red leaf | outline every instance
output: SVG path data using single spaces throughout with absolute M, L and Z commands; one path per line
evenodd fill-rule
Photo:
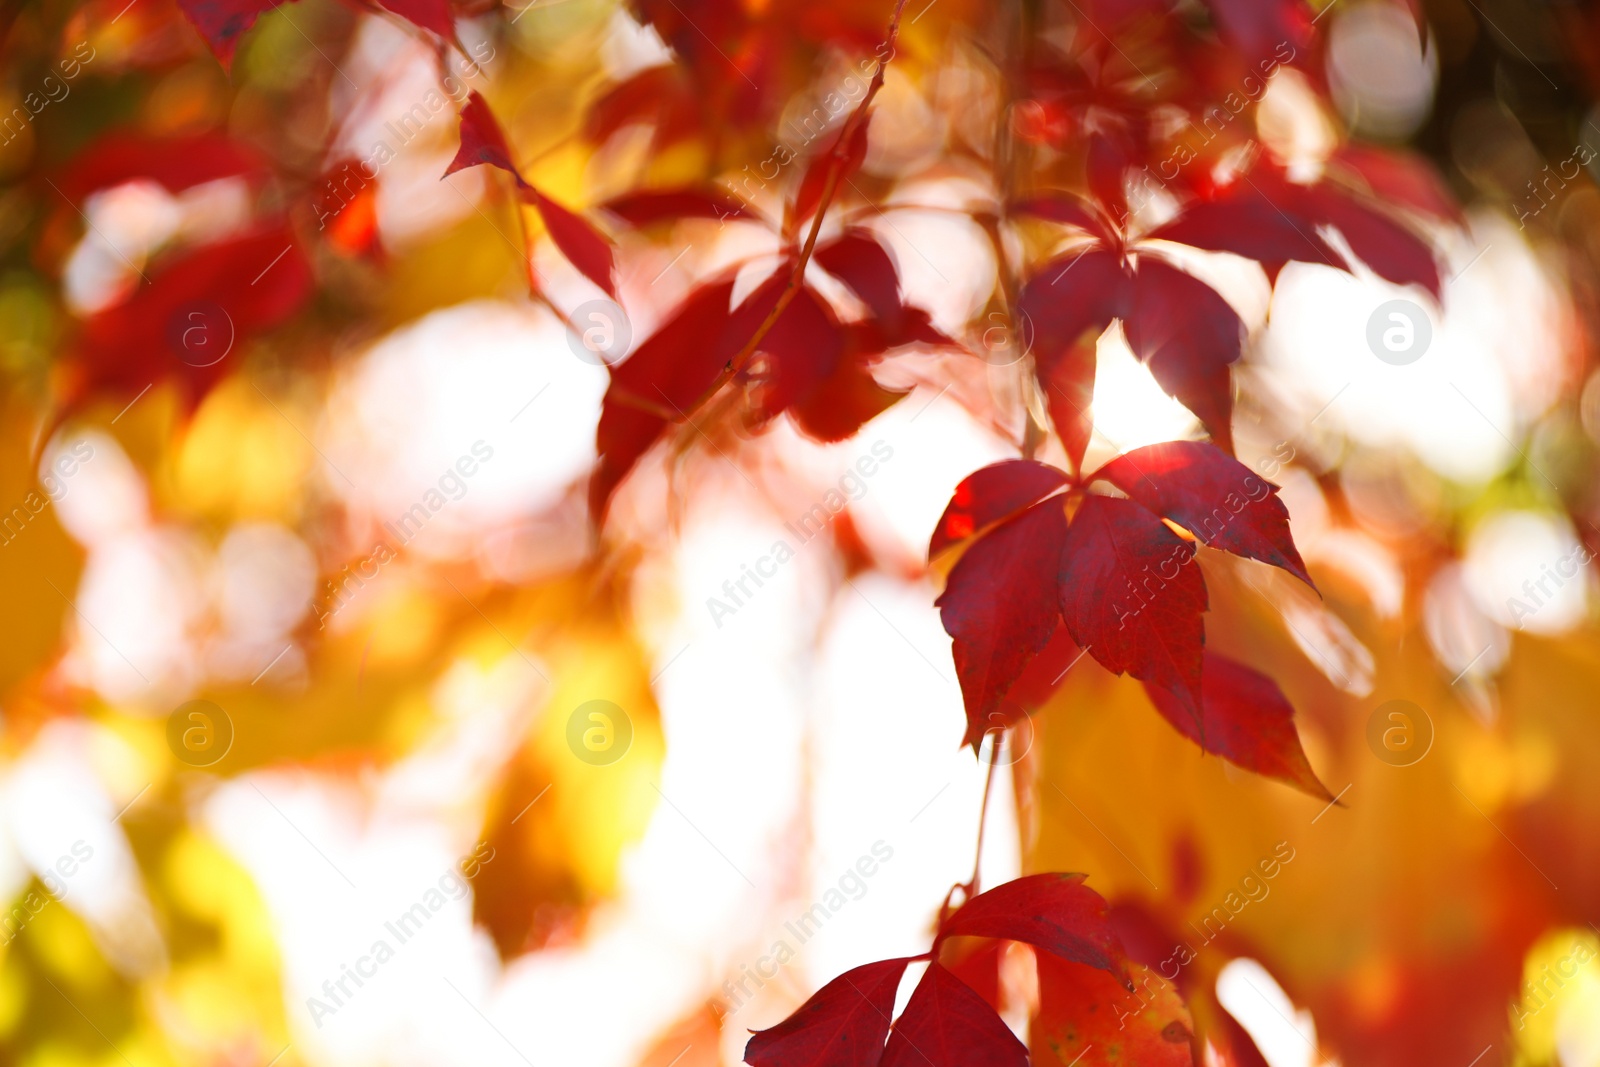
M 882 1067 L 1028 1067 L 1027 1051 L 988 1003 L 941 964 L 933 962 L 915 989 L 902 1015 L 896 1022 L 883 1056 Z
M 852 436 L 866 423 L 909 394 L 909 390 L 895 391 L 878 384 L 871 374 L 866 360 L 856 354 L 840 360 L 833 372 L 816 385 L 805 398 L 791 406 L 790 412 L 799 428 L 809 437 L 824 442 L 837 442 Z
M 758 358 L 746 367 L 745 376 L 758 381 L 757 409 L 763 418 L 771 419 L 808 398 L 820 384 L 834 374 L 846 354 L 846 336 L 828 304 L 811 288 L 803 284 L 755 349 Z M 737 308 L 724 335 L 724 343 L 729 359 L 745 344 L 771 312 L 790 281 L 792 266 L 786 262 Z
M 579 215 L 568 210 L 530 186 L 527 194 L 538 210 L 554 244 L 581 273 L 614 299 L 616 295 L 613 279 L 614 257 L 610 241 Z
M 744 1061 L 757 1067 L 874 1067 L 882 1057 L 898 986 L 909 959 L 903 958 L 872 963 L 850 970 L 832 980 L 777 1026 L 755 1033 L 746 1045 Z
M 1127 341 L 1137 357 L 1146 362 L 1160 386 L 1194 412 L 1225 451 L 1232 452 L 1231 429 L 1232 393 L 1229 365 L 1240 356 L 1244 326 L 1230 305 L 1209 286 L 1190 275 L 1149 256 L 1143 256 L 1134 281 L 1130 312 L 1124 324 Z
M 721 337 L 728 324 L 732 280 L 699 288 L 686 299 L 676 312 L 628 357 L 612 369 L 612 380 L 603 401 L 597 433 L 598 466 L 591 479 L 589 497 L 591 516 L 599 522 L 616 487 L 672 421 L 682 417 L 682 409 L 693 402 L 714 383 L 725 361 L 721 348 L 707 339 Z
M 231 138 L 213 133 L 171 138 L 152 138 L 116 131 L 99 138 L 70 161 L 56 181 L 63 197 L 78 205 L 89 193 L 138 179 L 155 181 L 174 194 L 199 184 L 230 177 L 246 177 L 257 183 L 267 176 L 266 164 L 254 150 Z
M 483 164 L 497 166 L 511 174 L 520 188 L 525 190 L 531 188 L 521 175 L 514 162 L 504 134 L 484 98 L 474 90 L 460 112 L 460 145 L 457 153 L 445 172 L 444 177 L 468 167 Z
M 1292 205 L 1279 206 L 1241 181 L 1227 198 L 1193 205 L 1172 221 L 1148 234 L 1149 239 L 1168 240 L 1204 250 L 1226 252 L 1267 263 L 1294 261 L 1342 267 L 1343 262 L 1317 233 L 1311 221 L 1291 217 Z
M 456 40 L 453 18 L 448 0 L 378 0 L 382 7 L 423 29 L 433 32 L 448 43 Z
M 719 189 L 686 187 L 684 188 L 644 190 L 617 197 L 599 205 L 599 209 L 617 217 L 631 226 L 642 227 L 666 221 L 689 218 L 743 219 L 752 217 L 746 205 L 736 198 Z
M 281 5 L 286 0 L 178 0 L 179 6 L 207 43 L 224 68 L 230 68 L 239 37 L 253 26 L 258 16 Z
M 1202 614 L 1207 608 L 1207 592 L 1198 565 L 1193 565 L 1194 546 L 1178 537 L 1145 508 L 1130 501 L 1098 495 L 1086 495 L 1069 528 L 1062 551 L 1059 584 L 1061 615 L 1074 639 L 1109 670 L 1161 685 L 1187 697 L 1195 720 L 1199 718 L 1202 655 L 1204 640 Z
M 1049 465 L 1030 460 L 1007 460 L 982 468 L 962 480 L 940 518 L 929 544 L 928 553 L 930 561 L 947 548 L 1018 512 L 1067 484 L 1068 479 L 1065 473 Z
M 813 261 L 840 280 L 865 304 L 875 317 L 884 322 L 891 329 L 898 325 L 902 310 L 898 271 L 890 254 L 870 231 L 852 227 L 831 241 L 818 245 L 813 254 Z
M 1464 218 L 1460 206 L 1433 166 L 1423 157 L 1399 150 L 1348 142 L 1335 152 L 1331 162 L 1335 168 L 1346 170 L 1363 182 L 1370 196 L 1388 203 L 1397 204 L 1457 225 L 1464 225 Z
M 1279 566 L 1315 588 L 1292 539 L 1288 512 L 1277 494 L 1278 487 L 1212 445 L 1201 442 L 1170 442 L 1139 448 L 1106 464 L 1094 477 L 1103 478 L 1158 515 L 1173 520 L 1209 546 Z
M 287 228 L 274 228 L 200 247 L 168 263 L 125 301 L 87 318 L 75 348 L 73 368 L 78 380 L 68 389 L 73 401 L 95 391 L 135 393 L 157 380 L 175 380 L 190 403 L 202 396 L 234 366 L 224 358 L 241 350 L 245 339 L 285 320 L 301 306 L 313 287 L 310 266 Z
M 1240 179 L 1216 201 L 1192 206 L 1173 222 L 1152 232 L 1148 237 L 1179 242 L 1199 248 L 1237 253 L 1270 264 L 1294 260 L 1350 268 L 1315 231 L 1320 226 L 1338 230 L 1358 258 L 1381 276 L 1395 284 L 1420 284 L 1438 298 L 1441 286 L 1431 246 L 1376 206 L 1362 202 L 1328 181 L 1310 186 L 1288 181 L 1279 169 L 1260 165 Z
M 1070 346 L 1055 359 L 1036 361 L 1036 376 L 1043 391 L 1050 418 L 1075 470 L 1079 468 L 1093 433 L 1092 404 L 1097 361 L 1097 346 L 1095 340 L 1087 339 Z
M 1041 955 L 1037 960 L 1040 1006 L 1030 1025 L 1033 1067 L 1192 1067 L 1194 1060 L 1192 1047 L 1193 1019 L 1172 985 L 1149 968 L 1135 964 L 1130 969 L 1137 990 L 1132 994 L 1103 973 Z
M 1089 135 L 1086 157 L 1087 177 L 1088 185 L 1108 215 L 1115 219 L 1124 219 L 1129 215 L 1123 179 L 1129 163 L 1126 147 L 1116 139 L 1101 133 Z
M 1310 44 L 1312 23 L 1308 6 L 1301 0 L 1206 0 L 1224 38 L 1247 64 L 1254 64 L 1272 57 L 1286 63 Z
M 1270 678 L 1222 655 L 1205 653 L 1202 695 L 1203 733 L 1197 732 L 1193 719 L 1182 702 L 1164 688 L 1146 683 L 1146 689 L 1157 709 L 1180 733 L 1199 744 L 1203 750 L 1220 756 L 1245 769 L 1283 781 L 1320 800 L 1331 801 L 1333 797 L 1317 778 L 1302 748 L 1294 722 L 1294 710 L 1276 683 Z
M 968 724 L 964 742 L 977 748 L 987 730 L 1008 724 L 999 711 L 1002 699 L 1030 661 L 1048 643 L 1058 624 L 1059 608 L 1049 577 L 1059 565 L 1067 526 L 1061 499 L 1049 498 L 998 526 L 970 547 L 954 567 L 938 600 L 943 626 L 952 638 L 954 660 L 964 699 Z
M 1338 230 L 1358 258 L 1380 276 L 1397 285 L 1418 285 L 1426 289 L 1437 299 L 1441 297 L 1442 287 L 1436 261 L 1430 246 L 1394 219 L 1338 191 L 1327 183 L 1305 189 L 1302 195 L 1319 221 Z
M 1008 882 L 972 898 L 947 919 L 939 931 L 940 939 L 956 936 L 990 937 L 1025 942 L 1055 954 L 1060 958 L 1103 970 L 1131 990 L 1123 948 L 1108 922 L 1106 901 L 1084 884 L 1083 874 L 1039 873 Z
M 1025 341 L 1035 357 L 1035 371 L 1055 426 L 1073 464 L 1079 464 L 1093 429 L 1090 414 L 1095 368 L 1095 341 L 1114 318 L 1126 316 L 1132 287 L 1120 256 L 1102 249 L 1092 249 L 1050 262 L 1026 284 L 1017 302 Z

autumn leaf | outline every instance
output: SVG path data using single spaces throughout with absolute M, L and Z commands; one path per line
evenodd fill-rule
M 1083 874 L 1040 873 L 1013 880 L 973 897 L 941 924 L 940 939 L 956 936 L 992 937 L 1024 942 L 1073 962 L 1100 969 L 1130 989 L 1123 949 L 1108 921 L 1106 901 L 1086 884 Z
M 1062 500 L 1051 497 L 1004 522 L 973 544 L 951 570 L 945 589 L 936 602 L 945 629 L 952 637 L 954 658 L 967 712 L 968 726 L 964 742 L 976 748 L 987 730 L 1008 724 L 999 713 L 1001 701 L 1034 656 L 1049 642 L 1060 621 L 1057 594 L 1047 577 L 1058 567 L 1068 530 Z
M 933 961 L 918 984 L 890 1036 L 881 1067 L 1027 1067 L 1027 1050 L 983 998 L 938 963 Z
M 755 1033 L 746 1045 L 744 1060 L 755 1067 L 872 1067 L 880 1062 L 901 977 L 910 960 L 903 958 L 876 962 L 852 969 L 832 980 L 777 1026 Z
M 1146 509 L 1131 501 L 1089 494 L 1073 518 L 1062 548 L 1059 581 L 1061 615 L 1074 640 L 1109 670 L 1156 683 L 1173 692 L 1198 723 L 1201 698 L 1201 664 L 1204 639 L 1202 616 L 1208 605 L 1204 580 L 1193 560 L 1195 550 Z
M 1067 475 L 1054 467 L 1031 460 L 1008 460 L 982 468 L 962 480 L 938 522 L 928 548 L 928 558 L 932 559 L 949 547 L 1020 511 L 1067 484 Z
M 1188 274 L 1147 255 L 1141 258 L 1131 288 L 1130 304 L 1124 327 L 1129 346 L 1140 360 L 1147 363 L 1158 384 L 1198 416 L 1214 439 L 1225 452 L 1232 452 L 1231 425 L 1232 395 L 1229 365 L 1240 356 L 1244 328 L 1236 312 L 1214 289 Z
M 1154 513 L 1178 523 L 1206 545 L 1278 566 L 1315 588 L 1294 544 L 1289 525 L 1289 514 L 1278 495 L 1278 487 L 1219 449 L 1205 442 L 1169 442 L 1136 449 L 1107 463 L 1091 477 L 1105 479 Z
M 1135 989 L 1132 993 L 1102 972 L 1040 954 L 1036 962 L 1039 990 L 1039 1008 L 1030 1024 L 1031 1063 L 1038 1067 L 1193 1067 L 1192 1046 L 1193 1023 L 1189 1011 L 1171 984 L 1148 967 L 1132 963 L 1128 969 Z
M 1203 730 L 1197 730 L 1187 704 L 1162 686 L 1146 683 L 1146 689 L 1159 712 L 1182 734 L 1209 751 L 1245 769 L 1287 783 L 1320 800 L 1330 801 L 1334 798 L 1316 776 L 1302 748 L 1294 722 L 1294 710 L 1275 682 L 1270 678 L 1222 655 L 1206 651 L 1202 679 Z

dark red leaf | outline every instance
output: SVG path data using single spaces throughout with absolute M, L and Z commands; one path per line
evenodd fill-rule
M 126 300 L 86 319 L 75 347 L 68 405 L 95 392 L 138 393 L 155 381 L 176 381 L 188 403 L 198 399 L 235 366 L 225 356 L 238 354 L 247 338 L 284 321 L 301 306 L 313 288 L 310 266 L 287 227 L 276 227 L 194 249 L 162 266 Z
M 744 375 L 757 383 L 756 407 L 763 418 L 773 418 L 801 402 L 837 370 L 846 353 L 846 336 L 828 304 L 810 286 L 802 285 L 756 348 L 756 354 Z M 790 282 L 792 267 L 786 262 L 737 308 L 723 337 L 728 359 L 738 352 L 769 314 Z
M 1256 64 L 1271 58 L 1284 63 L 1291 61 L 1310 44 L 1312 20 L 1309 7 L 1301 0 L 1206 0 L 1223 38 L 1246 64 Z
M 1144 507 L 1127 500 L 1089 494 L 1071 521 L 1062 551 L 1059 584 L 1061 615 L 1074 639 L 1109 670 L 1155 683 L 1187 697 L 1195 721 L 1199 718 L 1204 637 L 1202 615 L 1207 606 L 1207 592 L 1198 565 L 1193 564 L 1194 545 L 1181 539 Z
M 240 37 L 252 27 L 259 16 L 280 6 L 286 0 L 178 0 L 179 6 L 204 39 L 225 69 L 230 67 Z
M 474 90 L 460 113 L 460 145 L 457 153 L 445 172 L 445 176 L 474 165 L 487 164 L 499 167 L 512 175 L 520 189 L 531 189 L 518 170 L 503 132 L 484 98 Z
M 1123 179 L 1129 163 L 1127 148 L 1120 140 L 1101 133 L 1089 135 L 1086 164 L 1088 185 L 1107 214 L 1114 219 L 1124 219 L 1129 215 Z
M 687 187 L 683 188 L 645 190 L 623 195 L 599 205 L 599 209 L 613 215 L 632 226 L 641 227 L 684 218 L 742 219 L 752 217 L 746 205 L 721 189 Z
M 1079 468 L 1093 432 L 1092 404 L 1097 361 L 1097 342 L 1091 338 L 1070 346 L 1053 359 L 1036 361 L 1036 373 L 1052 423 L 1075 470 Z
M 1276 205 L 1241 181 L 1228 198 L 1192 205 L 1175 219 L 1146 235 L 1151 239 L 1168 240 L 1204 250 L 1226 252 L 1267 263 L 1295 261 L 1342 267 L 1343 261 L 1316 232 L 1313 221 L 1296 218 L 1291 212 L 1292 205 Z
M 616 296 L 613 278 L 614 256 L 610 241 L 583 218 L 563 207 L 537 190 L 530 187 L 526 195 L 537 208 L 553 242 L 566 258 L 586 277 L 612 297 Z
M 851 437 L 866 423 L 909 394 L 909 390 L 898 391 L 885 388 L 874 379 L 865 360 L 858 355 L 851 355 L 839 361 L 833 372 L 816 384 L 804 398 L 791 406 L 789 410 L 799 428 L 809 437 L 824 442 L 836 442 Z
M 1175 241 L 1195 247 L 1244 255 L 1269 265 L 1289 261 L 1313 262 L 1348 269 L 1348 265 L 1317 232 L 1319 227 L 1329 227 L 1340 232 L 1356 257 L 1381 276 L 1396 284 L 1418 284 L 1438 297 L 1440 286 L 1436 263 L 1430 245 L 1383 211 L 1377 203 L 1369 204 L 1329 182 L 1307 185 L 1292 182 L 1278 169 L 1260 165 L 1234 183 L 1219 199 L 1190 207 L 1174 221 L 1148 234 L 1150 238 Z
M 1281 567 L 1315 588 L 1292 539 L 1288 512 L 1277 494 L 1278 487 L 1213 446 L 1203 442 L 1169 442 L 1139 448 L 1106 464 L 1097 474 L 1152 511 L 1175 522 L 1209 546 Z
M 656 151 L 690 137 L 699 137 L 703 112 L 691 86 L 688 72 L 678 64 L 667 63 L 642 70 L 605 92 L 590 105 L 584 127 L 585 137 L 597 145 L 629 125 L 647 127 L 653 130 L 650 147 Z
M 1124 324 L 1127 340 L 1135 355 L 1149 365 L 1152 374 L 1163 389 L 1195 413 L 1225 451 L 1232 452 L 1231 430 L 1232 390 L 1229 365 L 1240 356 L 1244 327 L 1236 312 L 1213 288 L 1184 272 L 1148 255 L 1142 257 L 1134 280 L 1131 307 Z
M 1064 959 L 1106 971 L 1129 989 L 1124 951 L 1107 919 L 1107 904 L 1101 896 L 1084 884 L 1084 874 L 1040 873 L 1013 880 L 972 898 L 946 920 L 938 937 L 970 936 L 1000 938 L 1028 943 Z
M 378 0 L 382 7 L 423 29 L 433 32 L 448 43 L 455 40 L 454 22 L 448 0 Z
M 1119 255 L 1094 248 L 1052 261 L 1025 285 L 1017 304 L 1025 341 L 1034 355 L 1036 375 L 1058 433 L 1074 465 L 1080 462 L 1092 431 L 1090 411 L 1095 370 L 1095 341 L 1113 319 L 1126 316 L 1133 287 Z
M 980 532 L 990 525 L 1010 517 L 1067 485 L 1067 475 L 1058 469 L 1035 461 L 1018 459 L 991 464 L 969 475 L 958 484 L 931 537 L 928 552 L 930 561 L 947 548 Z
M 1169 982 L 1147 967 L 1136 964 L 1129 969 L 1137 988 L 1131 993 L 1105 974 L 1043 955 L 1038 958 L 1039 1008 L 1030 1025 L 1033 1067 L 1193 1067 L 1192 1039 L 1193 1022 L 1184 1002 Z
M 1242 768 L 1283 781 L 1320 800 L 1331 801 L 1333 797 L 1317 778 L 1302 748 L 1294 722 L 1294 710 L 1276 683 L 1270 678 L 1222 655 L 1207 651 L 1204 658 L 1202 701 L 1204 733 L 1196 731 L 1194 721 L 1181 701 L 1164 688 L 1146 683 L 1146 689 L 1157 709 L 1180 733 L 1199 744 L 1205 751 L 1219 755 Z
M 591 514 L 597 522 L 603 517 L 615 488 L 672 421 L 683 418 L 684 409 L 713 385 L 726 359 L 720 346 L 708 340 L 721 337 L 728 325 L 732 280 L 694 290 L 673 315 L 622 362 L 612 368 L 612 380 L 603 401 L 597 433 L 598 465 L 591 480 L 589 498 Z
M 890 254 L 870 231 L 859 228 L 850 228 L 833 240 L 817 245 L 812 258 L 817 264 L 844 283 L 868 308 L 874 316 L 891 329 L 897 326 L 902 312 L 898 270 Z
M 1057 597 L 1048 578 L 1059 565 L 1067 525 L 1061 499 L 1049 498 L 1003 523 L 975 542 L 955 565 L 937 602 L 944 628 L 952 637 L 954 660 L 963 695 L 968 725 L 964 741 L 977 749 L 986 731 L 1009 724 L 1000 711 L 1003 698 L 1035 655 L 1049 642 L 1060 621 Z
M 1404 226 L 1374 207 L 1370 207 L 1324 183 L 1307 189 L 1302 194 L 1320 222 L 1337 229 L 1357 257 L 1380 276 L 1397 285 L 1417 285 L 1427 290 L 1437 299 L 1441 297 L 1442 288 L 1436 260 L 1430 246 Z
M 988 1003 L 942 965 L 933 961 L 915 989 L 903 1014 L 896 1022 L 883 1055 L 882 1067 L 1028 1067 L 1027 1051 Z
M 1372 198 L 1405 207 L 1457 225 L 1464 225 L 1464 217 L 1459 204 L 1433 166 L 1423 157 L 1401 150 L 1348 142 L 1337 150 L 1331 160 L 1333 171 L 1345 170 L 1361 181 Z
M 898 986 L 909 959 L 901 958 L 872 963 L 850 970 L 832 980 L 777 1026 L 755 1033 L 746 1045 L 744 1060 L 755 1067 L 874 1067 L 883 1055 Z
M 173 194 L 200 184 L 230 177 L 245 177 L 259 183 L 269 174 L 264 161 L 253 149 L 229 137 L 214 133 L 171 138 L 155 138 L 114 131 L 95 141 L 70 161 L 55 181 L 63 197 L 77 205 L 91 192 L 139 179 L 154 181 Z

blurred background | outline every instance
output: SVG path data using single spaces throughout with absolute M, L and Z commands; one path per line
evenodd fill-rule
M 979 356 L 997 277 L 994 244 L 970 213 L 999 196 L 985 161 L 1008 122 L 1046 170 L 1081 174 L 1080 115 L 1043 90 L 1019 101 L 996 56 L 1021 8 L 1060 57 L 1091 27 L 1141 5 L 910 0 L 859 173 L 832 208 L 893 250 L 907 303 L 969 349 L 900 348 L 875 373 L 905 396 L 844 442 L 708 419 L 644 458 L 596 531 L 586 501 L 607 366 L 648 335 L 698 281 L 735 266 L 745 293 L 775 264 L 779 239 L 759 224 L 711 217 L 633 227 L 598 207 L 634 189 L 716 181 L 775 221 L 800 182 L 799 158 L 858 101 L 889 6 L 825 1 L 456 3 L 451 48 L 378 6 L 307 0 L 261 12 L 224 67 L 173 0 L 5 0 L 0 12 L 0 585 L 0 1062 L 38 1067 L 467 1065 L 708 1067 L 739 1062 L 748 1030 L 771 1026 L 844 968 L 922 950 L 945 891 L 969 875 L 984 773 L 971 751 L 925 544 L 956 483 L 976 467 L 1018 454 L 1015 360 Z M 1085 871 L 1131 940 L 1194 947 L 1186 980 L 1238 1021 L 1268 1064 L 1600 1065 L 1600 739 L 1594 553 L 1600 549 L 1600 384 L 1594 350 L 1600 259 L 1600 8 L 1487 0 L 1335 0 L 1305 11 L 1307 37 L 1224 130 L 1172 134 L 1270 155 L 1310 174 L 1343 164 L 1402 198 L 1438 252 L 1443 300 L 1363 272 L 1290 263 L 1272 284 L 1256 264 L 1219 252 L 1197 263 L 1250 327 L 1233 425 L 1239 457 L 1279 484 L 1322 599 L 1260 564 L 1205 556 L 1212 646 L 1265 664 L 1296 705 L 1300 737 L 1336 808 L 1203 755 L 1154 715 L 1140 685 L 1083 661 L 1007 740 L 984 840 L 985 884 L 1037 869 Z M 490 167 L 445 172 L 468 90 L 489 100 L 528 179 L 616 241 L 616 303 L 567 263 Z M 1110 329 L 1100 340 L 1091 462 L 1141 444 L 1203 434 Z M 1237 74 L 1212 56 L 1172 64 L 1135 26 L 1121 42 L 1148 79 L 1152 115 L 1177 77 L 1222 97 Z M 1394 312 L 1408 331 L 1403 360 L 1374 342 Z M 1249 901 L 1220 932 L 1199 924 L 1237 890 Z M 585 346 L 555 312 L 624 335 Z M 793 924 L 821 901 L 829 920 L 802 936 Z

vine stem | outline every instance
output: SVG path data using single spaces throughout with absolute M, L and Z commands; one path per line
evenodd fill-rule
M 999 755 L 1005 738 L 1005 730 L 992 731 L 993 741 L 989 758 L 981 804 L 972 877 L 963 887 L 968 900 L 976 895 L 978 890 L 982 852 L 984 843 L 988 809 L 999 759 Z
M 740 372 L 797 294 L 829 208 L 843 176 L 844 149 L 867 119 L 867 113 L 873 100 L 882 87 L 887 67 L 894 55 L 901 17 L 906 0 L 897 0 L 884 41 L 889 53 L 882 58 L 863 98 L 843 125 L 831 151 L 830 163 L 807 237 L 796 258 L 788 280 L 772 308 L 747 341 L 729 361 L 709 389 L 689 407 L 685 422 L 729 380 Z

